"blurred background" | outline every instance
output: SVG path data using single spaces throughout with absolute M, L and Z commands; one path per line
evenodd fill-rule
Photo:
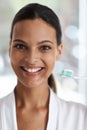
M 16 77 L 10 65 L 10 61 L 8 52 L 9 48 L 9 42 L 10 38 L 9 38 L 11 26 L 12 21 L 15 14 L 20 8 L 28 3 L 40 3 L 48 6 L 52 8 L 56 13 L 60 19 L 62 29 L 63 37 L 62 35 L 62 40 L 63 46 L 64 44 L 63 53 L 61 59 L 56 63 L 54 71 L 54 74 L 57 85 L 57 94 L 62 98 L 66 100 L 68 100 L 78 102 L 85 104 L 87 104 L 87 35 L 87 0 L 53 0 L 23 0 L 0 0 L 0 98 L 1 98 L 11 92 L 14 88 L 16 84 Z

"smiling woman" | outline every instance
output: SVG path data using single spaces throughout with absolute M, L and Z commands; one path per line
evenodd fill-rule
M 47 84 L 47 80 L 54 67 L 55 62 L 59 56 L 59 47 L 57 47 L 57 42 L 56 33 L 55 29 L 45 22 L 39 18 L 38 19 L 32 20 L 22 20 L 19 24 L 19 22 L 14 26 L 13 31 L 10 47 L 10 56 L 12 60 L 11 61 L 13 67 L 17 75 L 23 78 L 23 76 L 29 81 L 29 85 L 28 86 L 28 82 L 25 84 L 29 87 L 32 87 L 33 85 L 33 83 L 35 87 L 37 83 L 40 87 L 41 86 L 45 83 Z M 21 71 L 22 70 L 24 71 L 19 72 L 19 67 L 20 66 Z M 17 72 L 17 65 L 18 66 L 18 70 Z M 30 85 L 31 81 L 32 83 L 32 85 Z M 34 78 L 36 79 L 34 82 Z M 31 71 L 32 73 L 28 72 Z M 52 57 L 49 56 L 52 55 Z M 42 83 L 38 84 L 40 82 Z M 36 72 L 33 71 L 35 70 Z M 61 50 L 61 47 L 60 48 Z
M 0 100 L 0 130 L 35 130 L 35 129 L 40 130 L 86 130 L 87 126 L 87 107 L 80 104 L 73 103 L 71 102 L 67 102 L 58 98 L 51 88 L 55 88 L 55 81 L 53 80 L 53 76 L 52 74 L 55 63 L 60 57 L 62 52 L 61 33 L 61 29 L 59 20 L 57 16 L 51 9 L 46 6 L 38 4 L 28 4 L 18 11 L 13 20 L 12 25 L 10 38 L 9 51 L 10 58 L 12 67 L 17 77 L 17 83 L 13 92 L 12 92 L 7 96 Z

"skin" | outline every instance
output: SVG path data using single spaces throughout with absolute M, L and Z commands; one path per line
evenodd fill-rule
M 46 128 L 47 123 L 48 119 L 48 114 L 49 94 L 50 94 L 48 86 L 48 79 L 53 70 L 56 61 L 60 58 L 62 50 L 62 43 L 58 46 L 57 44 L 56 33 L 55 29 L 44 21 L 40 19 L 36 19 L 34 20 L 25 20 L 18 22 L 14 25 L 12 38 L 10 44 L 9 53 L 11 61 L 11 64 L 15 73 L 16 73 L 18 81 L 15 90 L 16 109 L 17 117 L 18 130 L 30 130 L 28 129 L 37 130 L 45 130 Z

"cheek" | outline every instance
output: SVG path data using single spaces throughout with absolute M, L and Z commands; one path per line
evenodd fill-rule
M 11 62 L 15 64 L 19 63 L 19 60 L 20 62 L 22 58 L 23 60 L 23 56 L 19 53 L 17 53 L 13 51 L 10 53 L 10 58 Z
M 12 64 L 16 64 L 17 63 L 19 58 L 14 54 L 15 55 L 10 55 L 10 60 Z
M 53 70 L 55 65 L 56 59 L 55 55 L 50 55 L 48 56 L 44 56 L 46 57 L 45 60 L 47 64 L 49 69 L 52 70 Z
M 20 61 L 20 57 L 19 56 L 15 54 L 11 54 L 10 56 L 10 60 L 12 67 L 14 70 L 18 68 L 15 68 L 19 65 Z
M 11 65 L 13 70 L 17 76 L 21 75 L 20 72 L 20 65 L 21 65 L 19 57 L 17 57 L 13 55 L 11 55 L 10 59 Z

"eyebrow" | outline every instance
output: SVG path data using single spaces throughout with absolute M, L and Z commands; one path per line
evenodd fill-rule
M 38 43 L 38 44 L 42 44 L 47 42 L 53 44 L 53 42 L 49 40 L 43 40 L 39 42 Z M 12 41 L 15 42 L 21 42 L 25 44 L 26 44 L 28 43 L 20 39 L 16 39 Z
M 13 42 L 21 42 L 26 44 L 26 42 L 22 40 L 18 39 L 14 39 L 16 40 L 13 40 Z
M 44 40 L 37 43 L 39 44 L 47 42 L 53 44 L 53 42 L 49 40 Z

